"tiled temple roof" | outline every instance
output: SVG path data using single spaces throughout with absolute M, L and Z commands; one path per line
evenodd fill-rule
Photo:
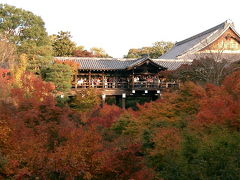
M 192 54 L 193 54 L 204 48 L 213 42 L 217 39 L 225 32 L 230 28 L 240 37 L 236 30 L 235 29 L 232 21 L 228 20 L 218 25 L 203 32 L 186 39 L 182 41 L 176 43 L 174 47 L 172 48 L 167 52 L 158 58 L 163 59 L 191 59 Z
M 164 67 L 168 70 L 175 70 L 179 68 L 180 66 L 185 64 L 189 65 L 193 62 L 190 60 L 179 60 L 171 59 L 173 60 L 168 59 L 170 60 L 160 59 L 153 59 L 153 61 L 160 65 Z
M 125 59 L 107 58 L 98 58 L 72 57 L 55 57 L 55 59 L 64 61 L 69 60 L 79 63 L 79 69 L 84 70 L 121 70 L 125 69 L 129 66 L 137 61 L 137 59 Z
M 173 70 L 174 70 L 181 66 L 183 64 L 187 64 L 191 63 L 191 61 L 181 60 L 173 60 L 153 59 L 148 58 L 150 57 L 145 57 L 137 59 L 127 59 L 107 58 L 94 58 L 76 57 L 55 57 L 56 60 L 60 60 L 64 61 L 69 60 L 79 63 L 79 69 L 82 70 L 122 70 L 131 68 L 137 65 L 142 63 L 146 60 L 150 60 L 151 61 L 155 64 L 160 65 L 158 66 L 164 69 Z

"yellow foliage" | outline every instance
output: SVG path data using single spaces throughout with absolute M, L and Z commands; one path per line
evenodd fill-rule
M 28 58 L 26 54 L 21 54 L 19 58 L 19 64 L 15 67 L 14 74 L 15 82 L 17 86 L 21 87 L 22 85 L 21 79 L 22 75 L 26 72 L 26 70 L 28 63 Z
M 97 92 L 93 89 L 85 89 L 87 90 L 82 90 L 81 93 L 77 94 L 75 98 L 71 104 L 71 107 L 80 111 L 81 112 L 90 112 L 95 108 L 99 106 L 101 101 L 99 96 Z

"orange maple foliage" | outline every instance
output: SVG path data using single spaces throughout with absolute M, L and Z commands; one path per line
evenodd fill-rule
M 55 152 L 50 154 L 50 160 L 48 163 L 48 167 L 54 172 L 58 172 L 70 178 L 70 179 L 74 179 L 74 177 L 82 177 L 85 179 L 91 179 L 95 177 L 103 171 L 103 164 L 107 156 L 104 150 L 102 142 L 101 137 L 93 127 L 91 127 L 86 130 L 79 128 L 71 129 L 71 131 L 64 131 L 64 136 L 67 140 L 60 146 L 56 148 Z
M 1 101 L 0 114 L 0 119 L 5 119 L 7 123 L 1 123 L 1 128 L 7 129 L 5 131 L 1 131 L 3 137 L 8 136 L 5 141 L 1 141 L 5 143 L 1 149 L 3 154 L 6 156 L 7 162 L 4 173 L 7 177 L 21 178 L 33 176 L 44 177 L 49 173 L 48 167 L 46 167 L 46 162 L 48 161 L 49 153 L 51 152 L 63 142 L 66 137 L 61 133 L 65 128 L 72 129 L 76 128 L 77 121 L 74 119 L 79 115 L 67 108 L 61 108 L 56 106 L 56 102 L 52 93 L 54 86 L 50 83 L 44 82 L 40 78 L 30 74 L 27 74 L 22 77 L 22 88 L 18 87 L 10 86 L 10 97 L 13 101 Z

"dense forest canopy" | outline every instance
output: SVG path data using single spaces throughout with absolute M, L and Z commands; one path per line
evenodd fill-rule
M 0 179 L 32 179 L 111 180 L 115 179 L 124 180 L 152 180 L 219 179 L 240 179 L 240 78 L 239 63 L 229 64 L 224 61 L 214 62 L 210 59 L 203 59 L 195 62 L 191 65 L 182 67 L 173 72 L 168 71 L 164 72 L 167 78 L 172 79 L 180 77 L 183 83 L 181 87 L 174 91 L 167 91 L 158 100 L 140 105 L 135 110 L 131 108 L 124 110 L 115 105 L 100 104 L 100 98 L 94 89 L 86 89 L 71 99 L 67 95 L 71 85 L 72 76 L 76 74 L 78 64 L 69 61 L 61 62 L 51 60 L 55 52 L 62 56 L 79 54 L 79 56 L 86 55 L 92 57 L 109 56 L 103 49 L 93 48 L 90 52 L 81 47 L 77 47 L 71 40 L 70 33 L 65 32 L 49 37 L 46 32 L 42 19 L 30 12 L 7 5 L 0 5 L 0 12 L 1 18 L 0 25 L 1 38 L 0 43 Z M 160 43 L 161 48 L 168 47 Z M 208 67 L 207 63 L 211 63 L 211 68 Z M 206 73 L 211 75 L 206 77 Z
M 24 74 L 20 81 L 10 76 L 7 70 L 1 70 L 0 83 L 1 98 L 0 103 L 0 152 L 1 156 L 0 167 L 0 177 L 14 179 L 20 178 L 61 179 L 131 179 L 223 179 L 227 178 L 234 179 L 239 179 L 239 157 L 240 141 L 239 128 L 240 104 L 239 100 L 240 74 L 239 70 L 226 77 L 221 86 L 209 84 L 203 87 L 187 81 L 178 91 L 165 93 L 163 98 L 153 102 L 138 106 L 138 110 L 134 111 L 130 109 L 125 111 L 114 105 L 105 105 L 101 109 L 99 98 L 94 91 L 86 91 L 84 96 L 80 96 L 68 103 L 62 99 L 55 99 L 54 92 L 55 86 L 30 73 Z

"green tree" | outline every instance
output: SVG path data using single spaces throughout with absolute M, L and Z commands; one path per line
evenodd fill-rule
M 69 90 L 70 89 L 72 85 L 71 86 L 72 78 L 72 70 L 70 66 L 69 65 L 54 63 L 54 64 L 45 69 L 43 69 L 42 74 L 43 78 L 45 81 L 49 81 L 54 83 L 56 87 L 56 90 L 64 92 Z
M 239 171 L 239 165 L 240 161 L 239 154 L 240 153 L 239 148 L 240 145 L 239 140 L 240 137 L 238 132 L 218 127 L 213 127 L 210 131 L 206 133 L 202 132 L 199 134 L 191 132 L 185 135 L 182 143 L 182 147 L 179 154 L 180 156 L 173 161 L 176 166 L 169 167 L 166 172 L 164 172 L 166 179 L 239 179 L 240 174 Z M 179 171 L 176 174 L 176 168 Z
M 51 40 L 52 38 L 52 44 L 54 55 L 55 56 L 72 56 L 72 54 L 76 47 L 76 44 L 72 41 L 71 40 L 71 36 L 70 32 L 65 32 L 61 31 L 56 35 L 52 35 Z
M 147 54 L 148 54 L 150 58 L 158 58 L 163 54 L 169 50 L 171 47 L 172 49 L 173 43 L 171 42 L 160 41 L 153 43 L 153 46 L 151 47 L 143 47 L 138 49 L 134 49 L 134 48 L 129 50 L 127 55 L 124 57 L 129 58 L 140 58 L 142 55 Z
M 149 55 L 153 58 L 158 58 L 165 53 L 170 49 L 172 48 L 174 44 L 171 42 L 162 41 L 158 41 L 154 43 L 153 42 L 152 52 L 153 53 Z
M 50 43 L 48 35 L 44 26 L 45 25 L 41 17 L 37 16 L 31 12 L 5 4 L 0 4 L 0 33 L 4 36 L 11 42 L 15 44 L 17 48 L 17 52 L 20 54 L 27 54 L 29 61 L 29 65 L 28 70 L 34 71 L 39 73 L 41 68 L 45 65 L 49 64 L 51 57 L 52 53 L 52 49 Z
M 90 49 L 90 52 L 94 55 L 92 56 L 104 58 L 105 57 L 110 57 L 103 48 L 100 48 L 94 47 Z

